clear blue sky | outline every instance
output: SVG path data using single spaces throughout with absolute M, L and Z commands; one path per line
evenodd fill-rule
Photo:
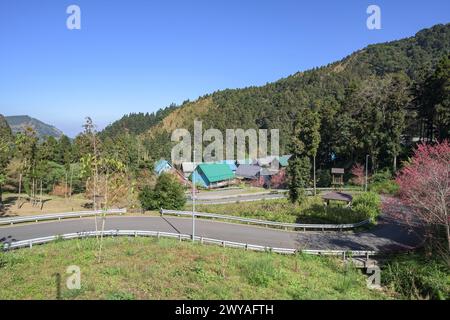
M 173 102 L 178 103 L 221 89 L 265 84 L 299 71 L 333 62 L 369 44 L 398 39 L 414 35 L 419 30 L 440 23 L 450 23 L 450 0 L 411 1 L 403 0 L 344 0 L 340 1 L 262 0 L 141 0 L 39 0 L 0 0 L 0 113 L 7 115 L 27 114 L 58 127 L 72 137 L 79 132 L 85 116 L 91 116 L 100 128 L 130 112 L 152 112 Z M 382 30 L 368 30 L 366 26 L 366 8 L 371 4 L 380 5 L 382 12 Z M 72 3 L 81 7 L 81 30 L 67 30 L 66 25 L 66 9 Z

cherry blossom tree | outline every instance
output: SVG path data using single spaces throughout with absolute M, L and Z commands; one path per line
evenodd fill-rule
M 253 187 L 263 187 L 265 183 L 265 180 L 263 176 L 260 176 L 256 179 L 251 181 L 250 185 Z
M 447 249 L 450 253 L 450 222 L 449 215 L 450 193 L 450 145 L 448 141 L 444 141 L 433 145 L 422 144 L 416 149 L 413 156 L 400 172 L 396 179 L 396 181 L 400 187 L 400 198 L 401 202 L 412 210 L 412 214 L 409 219 L 410 224 L 419 224 L 425 226 L 437 227 L 439 229 L 443 228 L 446 232 L 447 244 Z
M 355 177 L 352 178 L 352 182 L 357 185 L 362 186 L 364 185 L 365 181 L 365 179 L 364 166 L 358 163 L 354 165 L 351 170 L 351 174 Z
M 286 170 L 285 169 L 281 169 L 277 174 L 272 176 L 270 182 L 271 188 L 275 188 L 277 189 L 285 187 L 287 182 Z

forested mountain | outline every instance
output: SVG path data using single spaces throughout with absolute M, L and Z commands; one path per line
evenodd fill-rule
M 0 136 L 10 136 L 11 134 L 11 130 L 4 116 L 0 114 Z
M 12 133 L 10 128 L 4 116 L 0 114 L 0 211 L 3 207 L 2 198 L 2 186 L 6 180 L 6 167 L 8 164 L 11 156 L 10 151 L 10 147 L 12 140 Z
M 442 140 L 448 133 L 449 123 L 448 106 L 448 62 L 448 55 L 450 51 L 450 23 L 419 31 L 414 37 L 386 43 L 371 45 L 339 61 L 320 68 L 298 73 L 265 86 L 219 91 L 185 104 L 169 114 L 142 136 L 153 158 L 170 157 L 170 134 L 176 128 L 185 128 L 192 130 L 194 117 L 203 121 L 203 129 L 217 128 L 223 131 L 228 128 L 251 128 L 280 129 L 280 140 L 281 152 L 287 152 L 293 130 L 293 124 L 306 108 L 318 112 L 320 116 L 320 131 L 321 141 L 318 152 L 318 162 L 321 167 L 336 165 L 348 166 L 356 161 L 363 162 L 366 154 L 370 154 L 373 169 L 392 164 L 393 158 L 406 158 L 409 144 L 416 138 L 426 136 L 425 131 L 440 132 Z M 424 89 L 427 77 L 431 77 L 440 61 L 444 74 L 440 84 L 442 97 L 441 105 L 440 111 L 421 117 L 416 111 L 421 103 L 414 94 Z
M 27 130 L 22 134 L 11 135 L 4 118 L 0 116 L 0 200 L 2 187 L 17 191 L 22 177 L 24 187 L 29 194 L 34 194 L 36 184 L 42 182 L 43 192 L 62 192 L 67 196 L 68 191 L 93 193 L 92 184 L 98 182 L 92 172 L 100 170 L 104 178 L 119 179 L 121 186 L 131 186 L 132 191 L 140 190 L 153 178 L 153 163 L 161 157 L 169 159 L 172 147 L 171 134 L 174 129 L 185 128 L 192 131 L 195 118 L 203 121 L 203 131 L 209 128 L 226 129 L 279 129 L 281 153 L 292 153 L 287 174 L 290 180 L 298 182 L 297 189 L 305 188 L 310 182 L 312 157 L 316 157 L 318 181 L 327 181 L 331 167 L 344 167 L 349 175 L 351 167 L 357 163 L 363 164 L 369 154 L 371 174 L 384 168 L 394 172 L 410 154 L 414 143 L 421 140 L 434 141 L 450 138 L 450 23 L 421 31 L 415 37 L 367 47 L 339 61 L 320 68 L 298 73 L 265 86 L 220 91 L 201 97 L 195 101 L 186 101 L 180 106 L 172 105 L 153 114 L 131 114 L 112 124 L 97 135 L 94 122 L 89 117 L 83 126 L 84 131 L 72 141 L 61 134 L 59 130 L 26 116 L 6 117 L 13 131 Z M 121 188 L 114 188 L 119 192 L 129 197 Z M 110 176 L 112 168 L 118 172 Z
M 37 119 L 30 117 L 26 115 L 22 115 L 20 116 L 7 116 L 6 119 L 13 132 L 14 133 L 23 132 L 27 128 L 32 128 L 35 132 L 38 138 L 43 139 L 49 136 L 56 138 L 60 138 L 63 134 L 63 132 L 55 127 L 47 124 Z
M 108 137 L 113 138 L 119 135 L 124 133 L 128 133 L 134 135 L 138 135 L 143 133 L 149 130 L 150 128 L 158 123 L 174 110 L 178 108 L 178 105 L 173 104 L 168 107 L 161 109 L 156 112 L 152 113 L 131 113 L 122 117 L 121 119 L 107 126 L 100 134 L 104 138 Z

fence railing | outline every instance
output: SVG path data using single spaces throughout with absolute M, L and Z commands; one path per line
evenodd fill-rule
M 92 216 L 100 214 L 114 215 L 118 214 L 121 215 L 127 213 L 126 209 L 111 209 L 106 211 L 102 210 L 92 211 L 86 211 L 74 212 L 60 213 L 50 214 L 31 216 L 27 216 L 8 218 L 0 218 L 0 225 L 11 225 L 19 223 L 32 222 L 36 222 L 48 220 L 59 220 L 63 219 L 79 217 L 79 218 Z
M 187 234 L 172 233 L 153 231 L 127 230 L 108 230 L 106 231 L 95 231 L 72 233 L 67 234 L 50 236 L 26 240 L 24 240 L 3 244 L 4 250 L 9 250 L 27 247 L 31 248 L 35 245 L 47 243 L 59 240 L 67 240 L 71 239 L 92 237 L 99 236 L 122 236 L 135 237 L 142 236 L 146 237 L 169 238 L 178 239 L 179 241 L 188 240 L 192 240 L 192 236 Z M 304 250 L 288 248 L 282 248 L 258 245 L 208 238 L 207 237 L 195 236 L 194 240 L 202 244 L 208 244 L 219 245 L 223 247 L 236 248 L 255 251 L 272 252 L 282 254 L 294 254 L 299 253 L 319 255 L 328 255 L 348 257 L 360 257 L 362 256 L 368 258 L 372 255 L 376 255 L 377 251 L 369 251 L 335 250 Z
M 215 214 L 209 213 L 199 212 L 195 212 L 194 215 L 196 217 L 200 217 L 232 221 L 236 221 L 244 223 L 261 225 L 274 227 L 298 229 L 309 230 L 340 230 L 353 229 L 370 223 L 370 219 L 365 220 L 357 223 L 349 224 L 307 224 L 287 223 L 263 220 L 249 218 L 245 218 L 236 216 Z M 167 215 L 188 216 L 192 217 L 193 213 L 191 211 L 187 211 L 169 210 L 161 209 L 160 212 L 161 215 Z

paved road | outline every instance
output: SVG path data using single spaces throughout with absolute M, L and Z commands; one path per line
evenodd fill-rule
M 384 217 L 379 220 L 378 226 L 369 231 L 359 233 L 347 232 L 292 232 L 260 227 L 197 219 L 196 224 L 196 235 L 212 238 L 274 247 L 302 249 L 370 250 L 387 251 L 410 249 L 419 244 L 420 240 L 416 233 L 409 232 L 406 227 L 398 224 L 391 219 Z M 94 218 L 79 219 L 37 223 L 7 227 L 0 227 L 0 242 L 5 243 L 39 237 L 76 232 L 91 231 L 95 230 Z M 146 217 L 142 216 L 132 217 L 107 217 L 105 230 L 145 230 L 191 234 L 192 222 L 191 218 L 167 217 Z
M 242 202 L 258 201 L 263 200 L 279 199 L 286 198 L 286 196 L 282 194 L 272 194 L 268 193 L 260 194 L 256 193 L 254 194 L 250 194 L 235 196 L 211 198 L 196 198 L 196 204 L 222 204 Z M 190 204 L 193 202 L 189 199 L 186 204 Z

